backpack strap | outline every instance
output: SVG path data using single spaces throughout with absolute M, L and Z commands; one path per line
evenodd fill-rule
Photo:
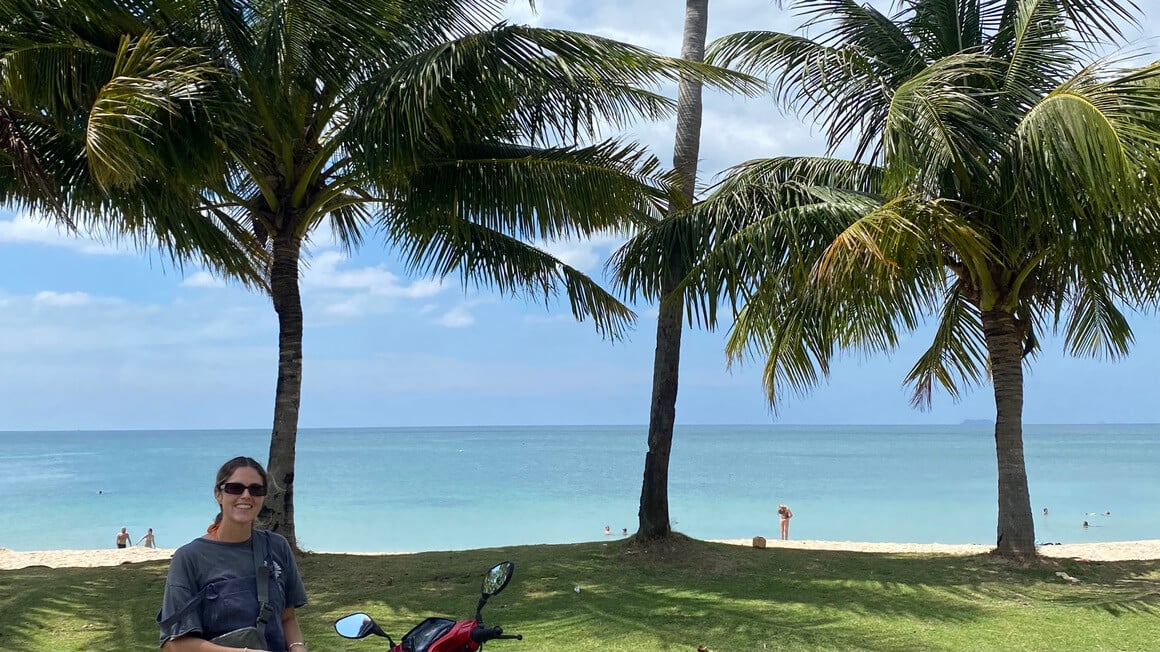
M 270 569 L 266 562 L 269 544 L 268 532 L 261 530 L 254 530 L 252 534 L 252 549 L 256 576 L 257 592 L 260 609 L 255 626 L 264 641 L 266 625 L 272 613 L 272 607 L 269 601 L 269 583 Z

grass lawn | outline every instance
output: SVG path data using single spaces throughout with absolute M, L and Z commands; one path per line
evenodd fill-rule
M 485 622 L 525 636 L 525 640 L 491 642 L 488 651 L 530 652 L 551 650 L 638 651 L 667 650 L 692 652 L 701 644 L 716 652 L 779 650 L 1160 650 L 1160 561 L 1106 563 L 1051 560 L 1024 566 L 985 556 L 896 555 L 778 549 L 762 550 L 688 540 L 645 553 L 627 539 L 603 543 L 518 547 L 380 557 L 309 554 L 299 560 L 311 602 L 298 613 L 312 652 L 386 650 L 385 639 L 345 640 L 333 633 L 332 620 L 353 611 L 367 611 L 396 639 L 425 616 L 470 617 L 483 571 L 506 558 L 517 563 L 513 581 L 485 610 Z M 149 562 L 97 569 L 50 569 L 42 567 L 0 572 L 0 650 L 12 652 L 157 650 L 155 624 L 167 563 Z M 1060 569 L 1082 580 L 1070 586 L 1053 574 Z

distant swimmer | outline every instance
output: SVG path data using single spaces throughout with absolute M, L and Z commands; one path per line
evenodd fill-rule
M 1089 524 L 1087 520 L 1083 521 L 1082 527 L 1087 528 L 1089 527 Z
M 1047 507 L 1043 508 L 1043 514 L 1044 516 L 1048 516 L 1049 515 L 1049 511 Z
M 138 542 L 139 545 L 143 540 L 145 548 L 155 548 L 155 536 L 153 532 L 152 528 L 149 528 L 146 535 L 141 538 Z
M 628 535 L 628 531 L 627 528 L 622 528 L 622 536 L 626 536 Z
M 604 534 L 606 535 L 610 535 L 611 533 L 611 529 L 609 525 L 604 526 Z
M 127 528 L 123 527 L 120 532 L 116 536 L 116 548 L 123 549 L 132 544 L 131 535 L 127 532 Z

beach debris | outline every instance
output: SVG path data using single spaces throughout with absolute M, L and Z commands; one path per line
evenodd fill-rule
M 577 585 L 577 586 L 574 587 L 574 592 L 578 594 L 581 592 L 581 587 Z
M 1055 575 L 1070 583 L 1079 583 L 1080 581 L 1079 579 L 1069 575 L 1065 572 L 1061 571 L 1056 571 Z

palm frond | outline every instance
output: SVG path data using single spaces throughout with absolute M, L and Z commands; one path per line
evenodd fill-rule
M 770 275 L 793 277 L 798 284 L 807 280 L 816 262 L 834 237 L 859 217 L 879 205 L 881 200 L 873 194 L 881 175 L 872 167 L 821 158 L 783 158 L 748 162 L 736 168 L 716 186 L 713 192 L 678 221 L 689 220 L 692 227 L 687 236 L 691 252 L 701 251 L 700 261 L 688 268 L 690 272 L 679 288 L 685 298 L 690 321 L 712 327 L 716 324 L 718 304 L 726 300 L 736 307 L 750 298 Z M 659 285 L 642 285 L 647 291 L 659 291 Z M 650 263 L 646 270 L 664 269 Z
M 957 192 L 969 195 L 976 179 L 984 179 L 989 175 L 994 151 L 1001 143 L 995 134 L 1003 133 L 1002 126 L 996 123 L 991 108 L 962 84 L 967 77 L 988 78 L 994 70 L 994 63 L 989 57 L 962 53 L 942 58 L 898 86 L 892 97 L 884 126 L 884 160 L 889 171 L 885 186 L 886 194 L 913 192 L 935 197 L 943 193 L 946 178 L 953 177 Z
M 28 205 L 44 208 L 66 227 L 76 228 L 68 216 L 63 203 L 66 191 L 60 188 L 55 180 L 42 164 L 41 155 L 34 141 L 35 127 L 0 100 L 0 187 L 7 186 L 12 194 Z
M 667 177 L 654 157 L 637 145 L 606 141 L 585 147 L 541 148 L 501 144 L 479 145 L 460 148 L 443 160 L 434 160 L 418 169 L 398 188 L 386 188 L 383 193 L 399 210 L 416 215 L 448 215 L 526 240 L 583 237 L 602 230 L 619 228 L 633 220 L 648 221 L 668 202 Z M 391 235 L 404 237 L 397 229 Z
M 935 61 L 944 57 L 976 50 L 983 45 L 987 27 L 986 3 L 975 0 L 904 0 L 897 5 L 909 10 L 909 16 L 902 27 L 926 61 Z
M 818 385 L 822 379 L 828 376 L 835 351 L 834 341 L 829 331 L 826 313 L 808 296 L 786 294 L 763 302 L 746 304 L 737 314 L 726 341 L 726 352 L 731 366 L 749 360 L 764 360 L 762 379 L 768 401 L 775 411 L 782 405 L 784 395 L 788 392 L 802 397 Z
M 1116 227 L 1125 208 L 1156 206 L 1148 180 L 1156 178 L 1157 156 L 1160 140 L 1160 87 L 1140 82 L 1160 75 L 1160 65 L 1102 80 L 1097 77 L 1098 68 L 1088 68 L 1047 95 L 1024 116 L 1015 133 L 1015 155 L 1009 163 L 1026 192 L 1017 195 L 1019 210 L 1050 224 L 1066 236 L 1080 235 L 1080 224 L 1091 236 Z M 1060 183 L 1065 183 L 1070 192 L 1058 192 Z
M 761 84 L 755 79 L 719 68 L 656 55 L 631 45 L 584 34 L 501 24 L 491 29 L 421 50 L 372 78 L 360 89 L 357 104 L 369 107 L 350 127 L 349 145 L 378 168 L 408 164 L 422 147 L 441 149 L 456 141 L 507 140 L 541 145 L 571 143 L 594 138 L 602 126 L 622 127 L 639 118 L 654 119 L 671 114 L 673 103 L 654 91 L 660 83 L 688 75 L 728 90 L 754 92 Z
M 960 399 L 965 389 L 983 383 L 987 376 L 987 351 L 979 312 L 970 299 L 963 291 L 961 282 L 955 282 L 947 292 L 945 301 L 931 346 L 921 355 L 906 377 L 905 383 L 914 387 L 911 404 L 920 409 L 931 408 L 933 388 L 937 382 L 955 401 Z
M 877 157 L 880 126 L 884 119 L 892 81 L 876 62 L 856 47 L 830 47 L 800 36 L 768 32 L 746 32 L 726 36 L 712 43 L 707 55 L 707 60 L 724 65 L 732 64 L 747 72 L 766 75 L 775 94 L 775 99 L 784 109 L 799 112 L 803 117 L 825 124 L 827 143 L 831 152 L 849 138 L 856 139 L 855 160 L 873 160 Z
M 631 301 L 642 299 L 653 301 L 661 300 L 666 272 L 671 269 L 690 269 L 699 261 L 701 256 L 710 249 L 716 223 L 705 211 L 669 212 L 665 218 L 643 226 L 613 253 L 606 265 L 617 287 Z
M 96 96 L 88 118 L 86 141 L 90 164 L 97 182 L 107 186 L 126 186 L 135 183 L 151 169 L 155 162 L 149 155 L 154 144 L 165 138 L 161 131 L 183 113 L 183 105 L 196 100 L 204 93 L 208 77 L 214 74 L 215 69 L 207 64 L 199 51 L 166 47 L 156 35 L 145 34 L 135 40 L 124 38 L 118 51 L 111 77 Z
M 1099 282 L 1082 282 L 1077 288 L 1068 305 L 1068 316 L 1064 329 L 1065 343 L 1071 355 L 1114 360 L 1126 356 L 1134 339 L 1132 330 L 1126 318 Z
M 599 333 L 612 339 L 621 339 L 636 316 L 630 309 L 586 275 L 536 247 L 504 233 L 452 216 L 438 222 L 428 216 L 417 222 L 407 212 L 388 215 L 388 226 L 408 268 L 422 274 L 442 279 L 458 272 L 464 284 L 490 287 L 507 296 L 539 296 L 547 305 L 563 291 L 573 314 L 580 321 L 591 319 Z

